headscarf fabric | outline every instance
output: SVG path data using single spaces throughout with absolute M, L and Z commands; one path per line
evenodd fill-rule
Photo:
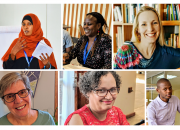
M 44 37 L 43 36 L 43 32 L 41 27 L 41 23 L 38 17 L 34 14 L 30 13 L 31 14 L 26 14 L 23 18 L 24 20 L 24 17 L 30 16 L 33 22 L 33 31 L 31 35 L 30 36 L 26 36 L 24 33 L 22 28 L 21 27 L 21 32 L 19 34 L 19 38 L 18 38 L 15 39 L 12 43 L 7 51 L 4 55 L 1 60 L 4 62 L 8 60 L 9 56 L 9 53 L 10 55 L 12 49 L 16 44 L 18 40 L 21 36 L 22 37 L 21 40 L 25 39 L 25 40 L 27 43 L 25 48 L 21 50 L 16 54 L 16 59 L 18 59 L 22 57 L 25 57 L 24 52 L 23 50 L 25 50 L 27 54 L 28 57 L 31 57 L 33 52 L 34 52 L 35 49 L 38 42 L 42 40 L 44 40 L 47 45 L 51 47 L 51 45 L 49 41 Z M 55 67 L 57 69 L 56 61 L 55 60 L 53 52 L 50 57 L 50 61 L 51 65 Z M 39 61 L 39 66 L 41 69 L 45 66 L 44 65 L 41 60 L 37 60 Z

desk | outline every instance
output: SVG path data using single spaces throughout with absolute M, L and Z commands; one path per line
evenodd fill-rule
M 90 68 L 79 66 L 74 65 L 70 64 L 66 65 L 65 66 L 64 64 L 63 69 L 90 69 Z
M 65 29 L 70 28 L 71 28 L 71 27 L 63 24 L 63 29 L 67 30 Z

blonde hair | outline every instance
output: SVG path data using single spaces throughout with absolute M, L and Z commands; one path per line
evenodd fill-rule
M 160 34 L 157 40 L 158 40 L 159 44 L 162 46 L 166 45 L 164 39 L 164 33 L 160 17 L 158 13 L 154 8 L 147 6 L 143 6 L 137 14 L 134 21 L 133 25 L 132 36 L 131 41 L 134 42 L 140 43 L 141 42 L 141 38 L 139 34 L 138 33 L 138 29 L 139 23 L 138 18 L 141 13 L 145 11 L 152 11 L 157 15 L 160 27 Z

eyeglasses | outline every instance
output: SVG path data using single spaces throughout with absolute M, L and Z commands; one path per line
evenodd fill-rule
M 3 96 L 2 99 L 3 99 L 8 103 L 12 102 L 16 99 L 16 95 L 17 93 L 20 98 L 24 98 L 28 96 L 29 94 L 29 89 L 23 89 L 21 90 L 16 93 L 11 93 Z
M 115 87 L 108 90 L 104 89 L 93 89 L 93 91 L 95 91 L 98 96 L 101 97 L 105 97 L 109 91 L 112 96 L 113 96 L 118 94 L 120 89 L 120 88 Z

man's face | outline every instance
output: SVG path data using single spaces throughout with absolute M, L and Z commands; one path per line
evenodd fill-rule
M 171 98 L 172 92 L 172 87 L 170 83 L 171 82 L 167 82 L 165 81 L 161 83 L 160 83 L 158 88 L 156 89 L 160 96 L 161 97 L 159 98 L 165 102 L 169 102 L 167 101 Z

